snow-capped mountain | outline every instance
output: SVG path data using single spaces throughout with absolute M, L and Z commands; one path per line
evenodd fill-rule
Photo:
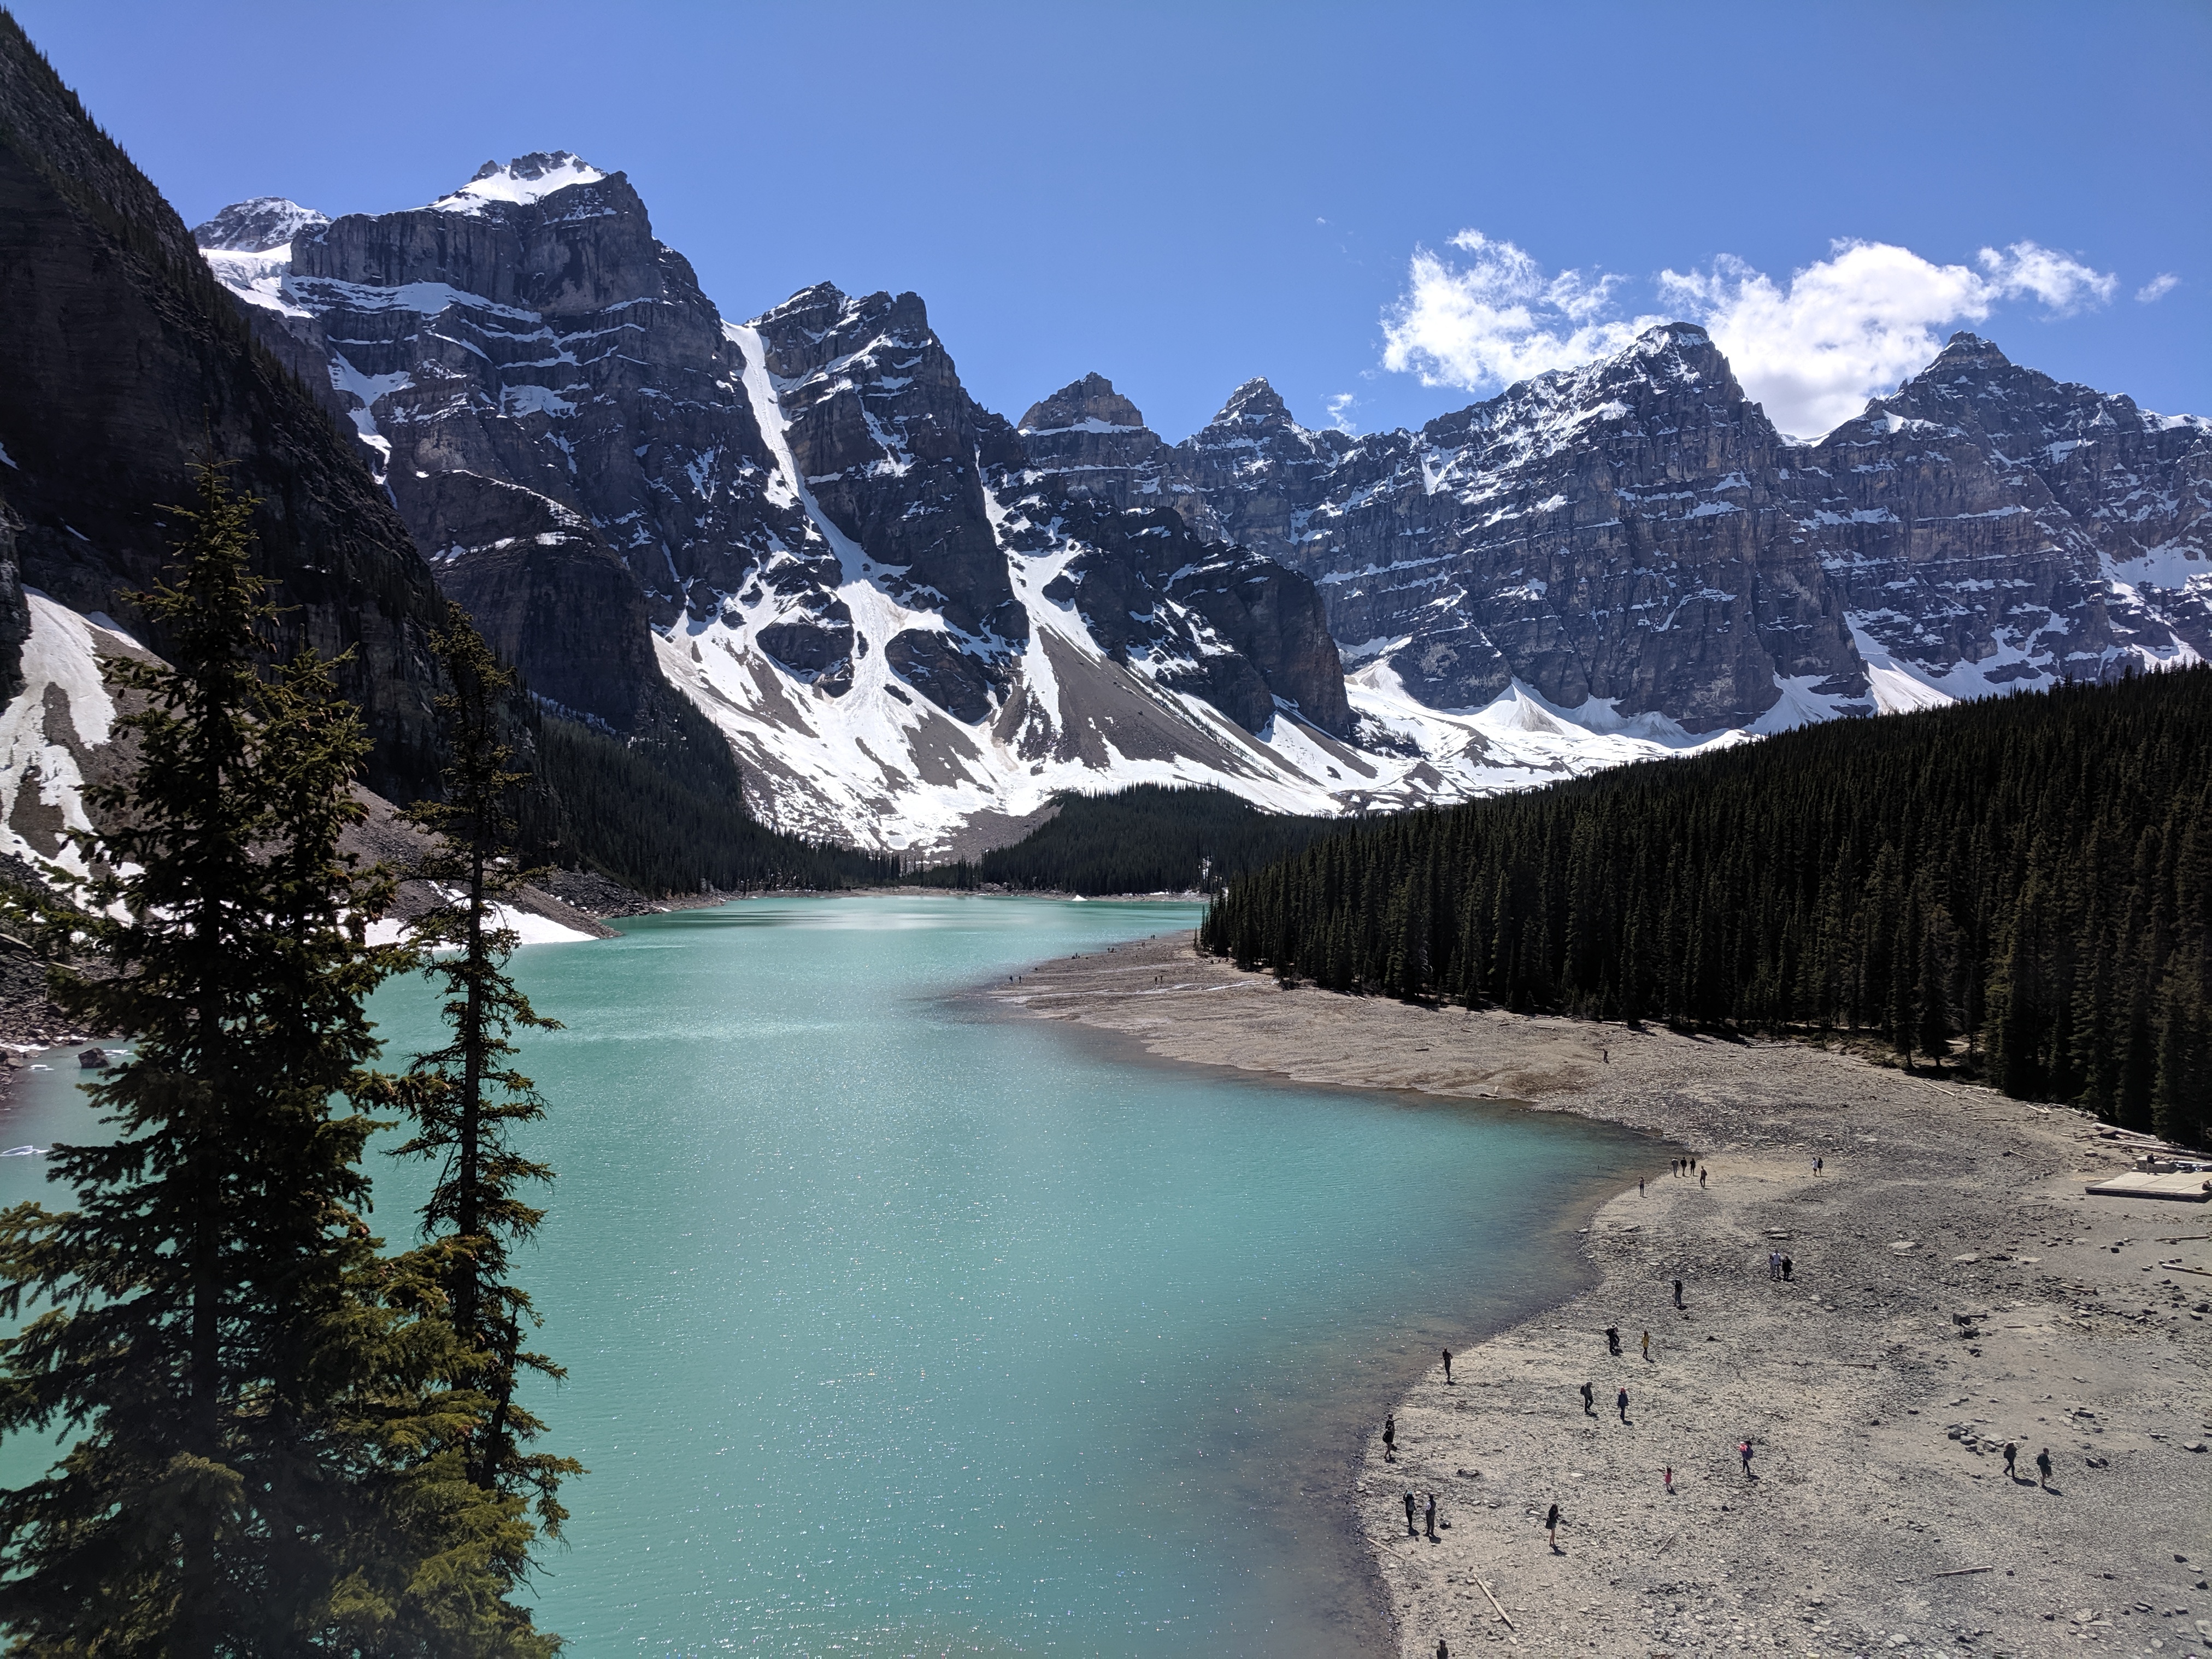
M 200 229 L 210 267 L 290 361 L 319 367 L 439 578 L 556 708 L 632 732 L 673 685 L 729 738 L 758 814 L 780 827 L 881 847 L 943 849 L 1002 836 L 1058 791 L 1156 780 L 1214 783 L 1282 811 L 1367 811 L 1484 793 L 1784 726 L 2177 659 L 2212 647 L 2212 429 L 2014 368 L 1986 343 L 1960 336 L 1931 368 L 1817 445 L 1792 444 L 1747 398 L 1702 329 L 1656 328 L 1609 361 L 1541 377 L 1415 431 L 1361 437 L 1301 428 L 1265 380 L 1249 381 L 1200 433 L 1169 445 L 1102 376 L 1088 375 L 1008 422 L 970 399 L 919 297 L 810 289 L 742 325 L 724 320 L 623 176 L 559 151 L 486 166 L 463 188 L 419 210 L 327 220 L 283 201 L 242 203 Z
M 1425 705 L 1478 706 L 1519 684 L 1567 709 L 1661 719 L 1691 732 L 1755 729 L 2159 665 L 2212 649 L 2212 422 L 2169 416 L 2013 365 L 1989 342 L 1960 334 L 1926 370 L 1814 445 L 1791 443 L 1748 401 L 1704 330 L 1679 323 L 1650 331 L 1613 359 L 1542 376 L 1421 428 L 1359 437 L 1299 428 L 1261 384 L 1243 387 L 1216 422 L 1158 460 L 1159 487 L 1195 526 L 1267 553 L 1314 576 L 1358 678 L 1394 680 Z
M 1032 439 L 973 404 L 918 298 L 809 289 L 743 326 L 724 323 L 680 257 L 658 242 L 628 181 L 562 152 L 487 166 L 463 189 L 416 210 L 326 220 L 302 210 L 287 256 L 254 246 L 277 210 L 247 204 L 202 228 L 210 266 L 262 325 L 264 337 L 319 349 L 328 381 L 439 578 L 555 708 L 631 732 L 659 690 L 677 686 L 727 735 L 759 815 L 782 829 L 893 848 L 963 845 L 1038 810 L 1055 791 L 1153 779 L 1218 784 L 1285 811 L 1367 809 L 1540 780 L 1642 749 L 1623 738 L 1586 757 L 1567 728 L 1532 730 L 1518 710 L 1478 722 L 1382 702 L 1358 728 L 1314 585 L 1276 562 L 1194 535 L 1171 510 L 1123 514 L 1074 494 L 1047 437 Z

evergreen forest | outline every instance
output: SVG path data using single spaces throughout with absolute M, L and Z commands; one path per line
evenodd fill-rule
M 1310 846 L 1232 883 L 1205 919 L 1200 948 L 1335 989 L 1705 1028 L 1862 1033 L 1933 1065 L 1970 1064 L 2013 1097 L 2081 1103 L 2112 1121 L 2202 1145 L 2212 1072 L 2212 667 L 2200 666 L 1876 720 L 1828 723 L 1698 757 L 1641 764 L 1534 793 L 1376 821 Z
M 543 864 L 592 870 L 648 895 L 787 889 L 835 889 L 880 884 L 898 878 L 898 860 L 786 836 L 758 823 L 745 807 L 734 758 L 719 733 L 688 707 L 678 711 L 704 729 L 705 737 L 670 755 L 645 744 L 628 744 L 576 722 L 548 716 L 537 721 L 531 786 L 520 798 L 519 840 L 530 856 Z
M 1106 794 L 1061 796 L 1056 814 L 1018 842 L 986 853 L 980 859 L 911 872 L 905 879 L 927 885 L 966 888 L 991 884 L 1018 890 L 1073 892 L 1090 896 L 1210 890 L 1343 828 L 1343 820 L 1267 814 L 1224 790 L 1146 784 Z

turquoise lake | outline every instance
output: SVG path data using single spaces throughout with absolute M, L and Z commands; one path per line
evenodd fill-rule
M 1196 906 L 945 896 L 763 900 L 626 921 L 618 940 L 524 949 L 515 971 L 541 1012 L 565 1025 L 525 1045 L 551 1114 L 524 1145 L 560 1170 L 540 1243 L 520 1258 L 568 1383 L 538 1401 L 557 1449 L 591 1469 L 564 1491 L 574 1516 L 534 1589 L 540 1620 L 580 1655 L 1334 1655 L 1377 1650 L 1384 1632 L 1351 1527 L 1346 1487 L 1364 1436 L 1420 1367 L 1575 1283 L 1573 1233 L 1590 1200 L 1648 1159 L 1637 1139 L 1570 1118 L 1395 1095 L 1302 1088 L 1207 1068 L 1164 1065 L 1057 1024 L 1004 1019 L 958 994 L 1035 963 L 1194 925 Z M 70 1055 L 22 1080 L 0 1121 L 0 1146 L 92 1133 Z M 428 989 L 411 981 L 380 992 L 375 1010 L 396 1064 L 434 1037 Z M 386 1163 L 374 1221 L 394 1241 L 408 1234 L 423 1175 Z M 46 1196 L 40 1158 L 0 1158 L 0 1203 Z M 43 1461 L 41 1447 L 0 1449 L 0 1478 L 19 1481 Z

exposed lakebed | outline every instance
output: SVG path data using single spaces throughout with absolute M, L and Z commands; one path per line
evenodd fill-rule
M 574 1513 L 536 1589 L 541 1618 L 580 1654 L 1345 1653 L 1382 1635 L 1345 1493 L 1366 1429 L 1441 1342 L 1464 1339 L 1565 1289 L 1580 1258 L 1565 1247 L 1583 1200 L 1633 1158 L 1634 1139 L 1574 1118 L 1392 1095 L 1311 1089 L 1152 1062 L 1044 1024 L 996 1020 L 953 993 L 1051 958 L 1193 925 L 1194 905 L 868 896 L 757 902 L 624 921 L 620 939 L 522 951 L 517 975 L 562 1032 L 532 1035 L 525 1055 L 552 1109 L 526 1146 L 561 1171 L 541 1243 L 521 1260 L 568 1383 L 542 1401 L 556 1446 L 591 1468 L 564 1493 Z M 49 1145 L 88 1124 L 71 1054 L 21 1079 L 0 1142 Z M 375 1011 L 396 1057 L 431 1043 L 434 1000 L 413 981 L 380 993 Z M 380 1230 L 405 1234 L 421 1171 L 380 1173 Z M 42 1195 L 40 1158 L 0 1161 L 0 1201 Z M 9 1447 L 0 1466 L 13 1481 L 33 1472 L 36 1448 Z

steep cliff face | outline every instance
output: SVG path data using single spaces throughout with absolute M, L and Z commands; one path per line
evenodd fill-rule
M 1771 534 L 1778 516 L 1767 493 L 1780 441 L 1702 330 L 1683 325 L 1655 331 L 1610 362 L 1517 387 L 1496 402 L 1423 429 L 1422 484 L 1446 518 L 1432 528 L 1452 574 L 1416 593 L 1425 626 L 1390 661 L 1422 701 L 1447 705 L 1487 698 L 1516 676 L 1565 708 L 1597 700 L 1626 714 L 1656 711 L 1698 732 L 1750 723 L 1774 704 L 1778 654 L 1787 653 L 1786 673 L 1850 676 L 1855 665 L 1842 617 L 1814 597 L 1818 572 Z M 1383 581 L 1345 569 L 1348 603 L 1369 602 L 1372 639 L 1413 620 Z
M 895 604 L 935 613 L 936 625 L 902 629 L 883 643 L 896 672 L 964 723 L 984 720 L 1007 687 L 1011 661 L 1029 632 L 985 505 L 979 459 L 986 417 L 968 397 L 916 295 L 851 299 L 826 284 L 805 290 L 754 321 L 747 334 L 770 374 L 790 453 L 818 514 L 860 556 L 860 567 L 842 574 L 866 578 Z
M 1816 550 L 1869 659 L 1948 695 L 1966 696 L 2067 678 L 2111 678 L 2188 652 L 2212 651 L 2212 422 L 2145 414 L 2125 398 L 2098 393 L 2011 364 L 1990 342 L 1960 334 L 1926 370 L 1797 458 L 1796 533 Z
M 269 198 L 238 204 L 199 229 L 205 259 L 276 349 L 313 357 L 444 586 L 524 668 L 533 693 L 561 710 L 628 734 L 652 728 L 671 681 L 726 729 L 763 816 L 811 832 L 910 845 L 888 803 L 957 767 L 976 777 L 970 811 L 1026 811 L 1055 765 L 1109 782 L 1127 755 L 1097 735 L 1091 674 L 1134 676 L 1165 726 L 1135 744 L 1206 778 L 1255 773 L 1244 734 L 1266 734 L 1283 716 L 1340 737 L 1354 727 L 1318 598 L 1308 580 L 1263 559 L 1204 542 L 1155 501 L 1127 515 L 1085 495 L 1018 430 L 969 399 L 918 297 L 809 289 L 743 326 L 722 322 L 681 258 L 653 239 L 645 209 L 623 176 L 560 152 L 488 165 L 464 188 L 418 210 L 331 219 Z M 1035 635 L 1035 609 L 1079 593 L 1060 634 L 1087 665 L 1058 673 Z M 851 737 L 834 789 L 805 752 Z M 1077 507 L 1099 507 L 1079 544 L 1060 527 Z M 700 669 L 744 664 L 735 685 Z M 928 812 L 930 834 L 957 825 Z
M 766 456 L 715 313 L 684 260 L 654 240 L 645 209 L 624 179 L 557 153 L 486 164 L 464 188 L 419 210 L 301 222 L 278 269 L 241 283 L 220 255 L 209 260 L 253 313 L 322 340 L 322 374 L 342 399 L 418 545 L 435 563 L 440 583 L 521 666 L 532 693 L 559 710 L 625 735 L 665 729 L 670 696 L 654 662 L 647 625 L 672 621 L 702 582 L 708 594 L 738 587 L 794 519 L 763 499 Z M 222 240 L 225 219 L 253 219 L 246 204 L 203 227 L 203 241 Z
M 1927 371 L 1815 446 L 1793 445 L 1749 402 L 1702 329 L 1670 324 L 1607 361 L 1543 376 L 1420 428 L 1355 437 L 1300 428 L 1263 381 L 1241 387 L 1215 422 L 1182 444 L 1154 449 L 1131 473 L 1200 528 L 1243 543 L 1313 576 L 1360 684 L 1401 690 L 1431 708 L 1480 708 L 1518 685 L 1601 730 L 1651 719 L 1687 733 L 1765 728 L 2069 678 L 2108 676 L 2203 649 L 2212 587 L 2206 422 L 2143 414 L 2130 403 L 2019 368 L 1986 342 L 1960 335 Z
M 1785 652 L 1795 672 L 1815 659 L 1850 675 L 1849 633 L 1805 592 L 1807 560 L 1773 549 L 1759 530 L 1770 507 L 1752 481 L 1769 475 L 1779 441 L 1701 330 L 1683 325 L 1655 332 L 1613 360 L 1531 381 L 1421 429 L 1356 439 L 1298 428 L 1270 388 L 1254 383 L 1170 459 L 1170 478 L 1190 513 L 1313 575 L 1326 601 L 1334 632 L 1357 661 L 1385 659 L 1395 683 L 1431 708 L 1482 708 L 1519 682 L 1562 709 L 1597 702 L 1612 717 L 1656 711 L 1692 733 L 1747 726 L 1774 702 L 1775 655 Z
M 0 14 L 0 289 L 9 298 L 0 325 L 0 488 L 24 522 L 15 539 L 22 580 L 76 611 L 130 617 L 118 593 L 149 585 L 170 560 L 174 532 L 164 505 L 190 499 L 191 464 L 210 455 L 230 460 L 236 487 L 260 498 L 258 559 L 304 641 L 329 653 L 350 650 L 344 687 L 362 704 L 376 743 L 371 782 L 380 792 L 410 799 L 435 779 L 428 630 L 439 599 L 428 567 L 349 445 L 270 354 L 257 351 L 179 218 L 117 146 L 101 135 L 10 18 Z

